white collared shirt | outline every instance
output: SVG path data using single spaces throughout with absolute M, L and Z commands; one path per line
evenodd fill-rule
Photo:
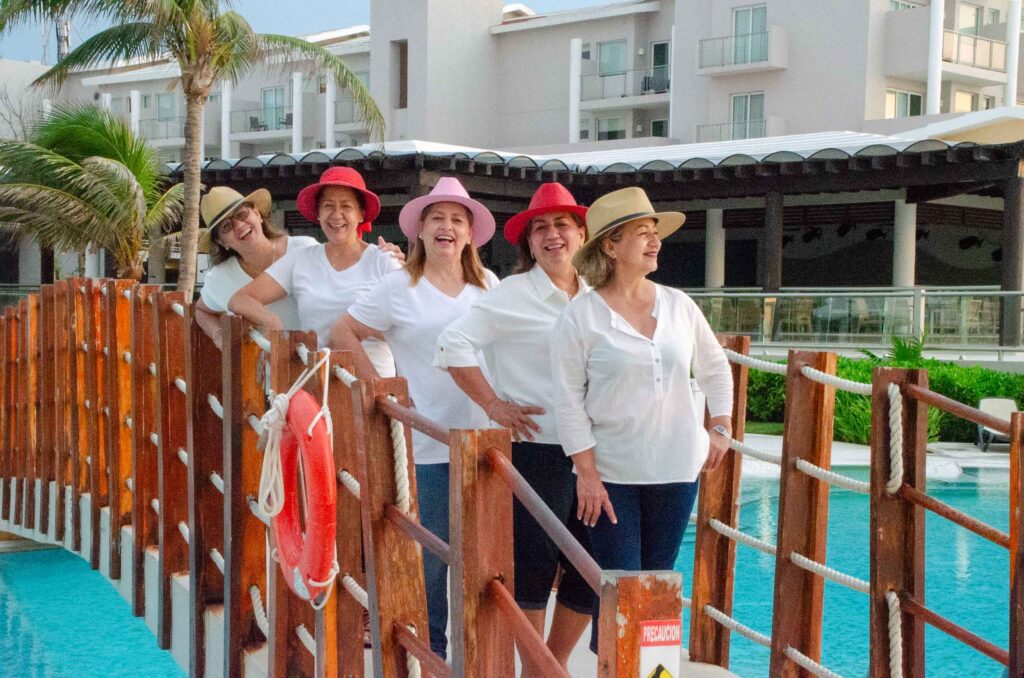
M 658 322 L 652 339 L 646 338 L 610 307 L 596 290 L 575 299 L 559 319 L 554 331 L 552 355 L 556 418 L 560 441 L 569 456 L 594 447 L 597 470 L 603 481 L 626 484 L 647 484 L 696 481 L 708 453 L 709 437 L 696 415 L 690 383 L 691 370 L 706 398 L 711 417 L 732 414 L 732 370 L 714 334 L 697 305 L 681 291 L 657 285 L 653 313 Z
M 530 271 L 505 278 L 500 284 L 477 301 L 469 311 L 454 322 L 440 335 L 433 365 L 444 368 L 480 366 L 476 353 L 483 351 L 491 379 L 491 384 L 499 398 L 520 404 L 544 408 L 545 414 L 531 416 L 542 430 L 533 437 L 538 443 L 559 444 L 555 422 L 552 378 L 550 368 L 551 338 L 556 321 L 570 301 L 569 296 L 555 285 L 539 265 L 535 265 Z M 580 278 L 580 293 L 590 290 L 588 285 Z

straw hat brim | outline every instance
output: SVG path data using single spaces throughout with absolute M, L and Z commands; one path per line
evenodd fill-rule
M 686 220 L 685 214 L 678 212 L 653 212 L 630 217 L 626 220 L 607 224 L 587 240 L 574 257 L 574 261 L 589 255 L 595 245 L 607 235 L 618 227 L 640 219 L 651 218 L 655 219 L 657 223 L 657 233 L 659 240 L 663 240 L 683 226 Z
M 201 251 L 209 251 L 212 242 L 214 229 L 237 209 L 241 205 L 245 203 L 251 203 L 264 218 L 269 217 L 272 205 L 272 198 L 270 192 L 266 189 L 260 188 L 243 197 L 239 200 L 234 201 L 219 212 L 217 216 L 208 223 L 204 229 L 200 229 L 199 240 L 199 247 Z

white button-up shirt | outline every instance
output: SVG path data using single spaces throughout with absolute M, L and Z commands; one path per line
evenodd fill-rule
M 570 304 L 555 327 L 552 356 L 557 427 L 565 453 L 572 455 L 595 447 L 596 468 L 603 481 L 625 484 L 648 484 L 695 481 L 707 457 L 710 439 L 696 413 L 690 383 L 691 370 L 706 398 L 711 417 L 731 414 L 733 401 L 731 368 L 723 351 L 698 306 L 683 292 L 657 285 L 652 315 L 658 320 L 652 340 L 645 337 L 608 306 L 597 291 L 579 297 Z
M 534 435 L 535 442 L 553 444 L 559 443 L 555 423 L 552 376 L 550 369 L 551 338 L 556 321 L 570 302 L 568 295 L 556 286 L 538 264 L 529 271 L 505 278 L 500 284 L 477 301 L 468 312 L 456 320 L 439 336 L 434 365 L 442 368 L 479 366 L 477 352 L 483 351 L 490 377 L 490 382 L 499 398 L 523 405 L 529 405 L 544 408 L 545 415 L 530 415 L 542 430 Z M 590 289 L 580 278 L 580 294 Z

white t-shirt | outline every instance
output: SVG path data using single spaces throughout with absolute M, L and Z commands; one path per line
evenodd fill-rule
M 327 259 L 325 244 L 318 246 L 290 252 L 272 265 L 266 271 L 297 303 L 300 328 L 316 332 L 320 349 L 329 345 L 330 330 L 337 321 L 361 295 L 374 287 L 382 277 L 403 265 L 392 255 L 370 244 L 355 264 L 341 271 L 336 270 Z M 374 339 L 363 342 L 363 346 L 378 372 L 383 376 L 394 376 L 394 362 L 387 345 Z
M 485 293 L 484 289 L 467 284 L 455 298 L 441 292 L 423 276 L 415 286 L 410 286 L 410 276 L 404 269 L 387 275 L 371 290 L 362 296 L 348 311 L 353 318 L 367 326 L 383 333 L 394 355 L 398 375 L 405 377 L 408 382 L 409 395 L 417 410 L 430 419 L 447 428 L 482 428 L 487 426 L 486 414 L 464 394 L 445 370 L 433 365 L 437 337 L 450 323 L 463 314 Z M 414 461 L 418 464 L 448 463 L 449 458 L 448 446 L 413 430 Z M 489 289 L 498 283 L 497 277 L 487 270 L 485 283 Z
M 200 293 L 203 301 L 210 310 L 217 313 L 229 313 L 228 302 L 235 293 L 253 280 L 241 267 L 238 256 L 234 256 L 206 271 L 203 286 Z M 300 329 L 299 317 L 294 298 L 286 297 L 266 307 L 280 319 L 285 329 Z M 286 254 L 319 244 L 314 238 L 307 236 L 288 236 Z

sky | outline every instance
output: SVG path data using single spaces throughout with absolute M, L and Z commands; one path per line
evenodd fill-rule
M 289 11 L 282 11 L 280 3 L 272 0 L 235 0 L 230 4 L 251 23 L 256 31 L 301 35 L 350 26 L 370 23 L 370 0 L 301 0 L 289 4 Z M 56 53 L 54 27 L 35 24 L 19 26 L 0 36 L 0 57 L 10 59 L 40 61 L 44 58 L 44 32 L 48 55 L 47 63 L 53 64 Z M 614 3 L 616 0 L 524 0 L 524 4 L 539 13 Z M 71 44 L 72 48 L 103 28 L 104 24 L 72 18 Z

